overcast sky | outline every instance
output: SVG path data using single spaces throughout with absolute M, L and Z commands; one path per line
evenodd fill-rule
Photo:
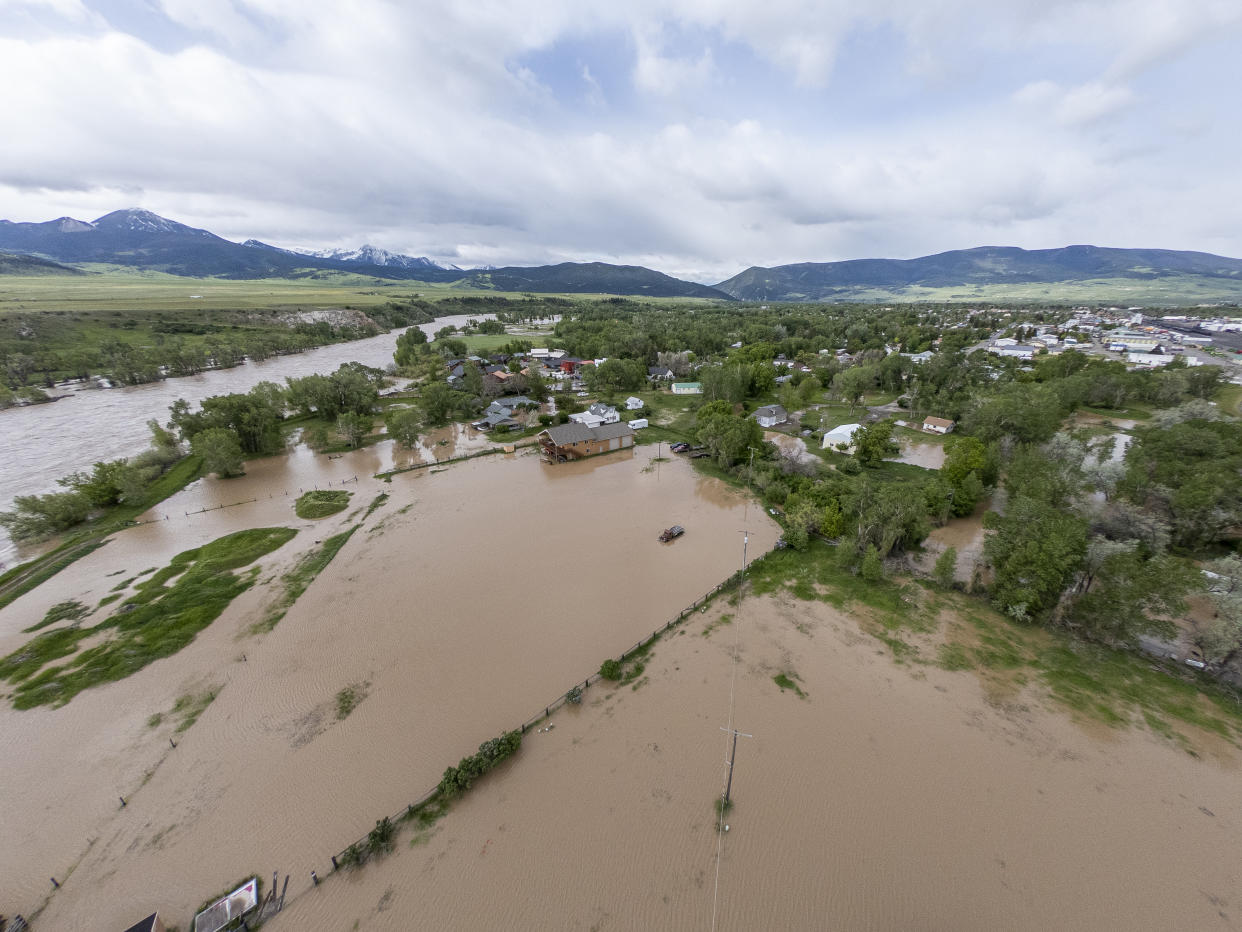
M 14 220 L 87 219 L 133 205 L 239 240 L 251 237 L 288 247 L 377 246 L 463 265 L 593 260 L 642 264 L 685 278 L 716 282 L 749 266 L 878 256 L 907 257 L 979 245 L 1053 247 L 1076 243 L 1194 249 L 1242 257 L 1242 119 L 1242 0 L 479 0 L 451 2 L 360 0 L 0 0 L 0 217 Z

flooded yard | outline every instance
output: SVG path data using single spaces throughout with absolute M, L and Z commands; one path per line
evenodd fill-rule
M 384 449 L 370 448 L 332 460 L 304 452 L 250 463 L 242 479 L 200 481 L 160 506 L 159 520 L 130 530 L 0 613 L 0 648 L 10 652 L 30 637 L 20 632 L 55 602 L 75 597 L 92 606 L 119 581 L 168 562 L 173 554 L 245 527 L 281 525 L 300 529 L 293 541 L 263 560 L 262 584 L 245 593 L 187 648 L 117 683 L 92 689 L 60 709 L 0 710 L 0 789 L 5 799 L 5 845 L 0 855 L 7 909 L 32 913 L 50 891 L 49 876 L 63 881 L 39 922 L 47 928 L 121 928 L 156 909 L 184 925 L 196 904 L 243 873 L 288 872 L 297 882 L 330 869 L 328 857 L 435 784 L 446 766 L 532 715 L 732 573 L 741 562 L 741 529 L 749 526 L 751 558 L 773 546 L 780 529 L 749 511 L 741 494 L 675 460 L 650 469 L 651 450 L 637 450 L 554 467 L 523 451 L 396 475 L 389 484 L 369 477 L 392 460 Z M 318 541 L 342 529 L 382 491 L 390 495 L 269 635 L 248 633 L 279 590 L 279 575 Z M 342 483 L 356 495 L 342 514 L 315 522 L 296 519 L 291 505 L 299 487 Z M 176 733 L 178 698 L 216 694 L 191 729 Z M 336 696 L 348 688 L 363 697 L 347 718 L 338 719 Z M 659 530 L 676 522 L 687 530 L 673 545 L 656 542 Z
M 849 617 L 826 604 L 767 597 L 717 607 L 657 647 L 640 690 L 592 688 L 582 706 L 556 713 L 553 731 L 529 735 L 516 759 L 482 782 L 437 825 L 386 858 L 299 895 L 271 928 L 395 930 L 411 927 L 470 929 L 842 929 L 1047 930 L 1238 928 L 1233 902 L 1240 875 L 1233 852 L 1241 838 L 1236 749 L 1200 761 L 1164 739 L 1122 731 L 1103 739 L 1027 696 L 1008 703 L 991 703 L 972 674 L 924 666 L 902 669 Z M 731 692 L 737 728 L 748 735 L 738 743 L 727 834 L 718 833 L 713 803 L 723 788 Z M 780 673 L 795 676 L 803 697 L 773 682 Z

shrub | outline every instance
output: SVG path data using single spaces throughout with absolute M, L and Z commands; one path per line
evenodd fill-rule
M 602 662 L 599 673 L 603 678 L 613 681 L 618 681 L 622 678 L 623 672 L 622 662 L 611 658 Z

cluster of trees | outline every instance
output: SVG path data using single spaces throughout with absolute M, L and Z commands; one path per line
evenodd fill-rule
M 515 753 L 521 747 L 522 735 L 519 730 L 514 730 L 480 744 L 477 754 L 462 758 L 458 765 L 446 768 L 438 788 L 443 797 L 450 798 L 457 796 L 469 789 L 474 781 L 497 766 L 501 762 Z
M 0 523 L 16 541 L 35 540 L 66 530 L 83 522 L 95 511 L 112 505 L 140 503 L 151 484 L 185 454 L 174 435 L 153 420 L 147 423 L 153 435 L 150 447 L 135 457 L 95 463 L 90 472 L 78 471 L 58 480 L 58 484 L 68 491 L 15 497 L 13 511 L 0 513 Z
M 240 475 L 244 458 L 278 452 L 286 445 L 283 426 L 288 411 L 332 424 L 347 443 L 356 446 L 370 429 L 384 373 L 355 362 L 342 364 L 334 374 L 289 378 L 285 389 L 271 382 L 261 382 L 249 391 L 205 398 L 196 411 L 182 398 L 170 407 L 170 424 L 195 453 L 203 457 L 206 470 L 225 476 Z M 313 427 L 312 445 L 326 444 L 326 428 L 322 422 Z
M 1226 542 L 1230 531 L 1242 521 L 1242 422 L 1220 419 L 1211 406 L 1190 402 L 1133 431 L 1134 438 L 1121 461 L 1110 460 L 1112 437 L 1102 443 L 1059 432 L 1046 442 L 1017 448 L 1006 468 L 1004 484 L 1009 497 L 1003 514 L 988 513 L 985 555 L 994 572 L 991 595 L 998 607 L 1014 617 L 1061 625 L 1108 644 L 1131 645 L 1143 634 L 1171 635 L 1168 615 L 1184 610 L 1186 596 L 1203 588 L 1201 575 L 1185 557 Z M 1242 646 L 1242 629 L 1231 645 L 1218 626 L 1211 635 L 1216 656 Z

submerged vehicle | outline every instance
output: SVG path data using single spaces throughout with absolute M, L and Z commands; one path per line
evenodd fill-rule
M 684 534 L 684 528 L 675 524 L 661 533 L 658 539 L 662 542 L 669 542 Z

